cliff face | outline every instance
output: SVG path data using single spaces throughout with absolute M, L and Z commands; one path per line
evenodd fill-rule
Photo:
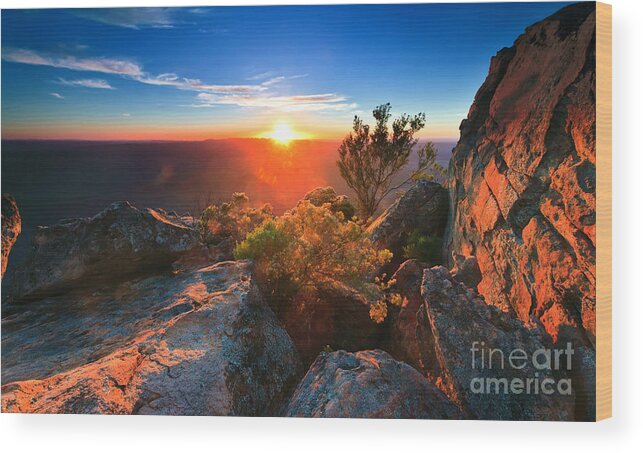
M 8 259 L 11 249 L 21 232 L 21 217 L 15 201 L 12 196 L 3 193 L 2 198 L 2 218 L 1 227 L 2 247 L 1 270 L 0 277 L 4 275 L 8 263 Z
M 554 340 L 571 339 L 594 343 L 595 333 L 595 3 L 580 3 L 565 8 L 554 15 L 528 28 L 510 48 L 503 49 L 492 59 L 488 76 L 476 95 L 467 118 L 460 126 L 461 135 L 449 165 L 450 218 L 447 227 L 447 254 L 476 255 L 483 278 L 477 287 L 487 302 L 507 311 L 512 311 L 525 323 L 532 316 L 538 317 Z

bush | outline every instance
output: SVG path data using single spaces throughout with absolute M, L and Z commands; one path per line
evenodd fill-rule
M 235 247 L 235 259 L 252 259 L 255 263 L 255 269 L 259 277 L 267 284 L 272 297 L 291 298 L 299 291 L 308 288 L 317 288 L 320 283 L 332 281 L 340 282 L 363 293 L 377 290 L 375 284 L 367 282 L 368 276 L 373 276 L 377 270 L 391 259 L 392 255 L 388 250 L 377 250 L 360 224 L 352 221 L 345 221 L 342 213 L 333 213 L 328 204 L 316 206 L 305 200 L 298 204 L 293 210 L 278 218 L 265 221 Z
M 416 259 L 432 267 L 436 265 L 442 264 L 442 237 L 437 236 L 425 235 L 420 230 L 416 230 L 411 233 L 407 239 L 406 244 L 403 248 L 404 256 L 407 259 Z
M 201 215 L 198 226 L 202 241 L 207 244 L 214 245 L 218 244 L 224 240 L 230 239 L 235 242 L 241 241 L 248 233 L 268 219 L 272 217 L 272 209 L 270 205 L 266 204 L 260 208 L 253 208 L 248 206 L 249 200 L 245 193 L 237 192 L 232 194 L 231 201 L 218 204 L 213 204 L 204 209 Z
M 319 207 L 329 203 L 330 210 L 334 213 L 341 212 L 343 215 L 345 220 L 352 220 L 356 213 L 355 208 L 347 197 L 343 195 L 338 195 L 332 187 L 317 187 L 306 194 L 303 200 L 308 200 L 312 204 Z

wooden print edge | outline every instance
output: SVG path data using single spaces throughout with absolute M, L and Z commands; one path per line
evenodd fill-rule
M 612 204 L 611 200 L 612 182 L 612 164 L 611 160 L 612 144 L 612 101 L 611 97 L 612 83 L 612 7 L 608 4 L 596 2 L 596 153 L 596 172 L 597 182 L 596 191 L 597 201 L 596 270 L 597 274 L 596 301 L 596 421 L 611 417 L 612 413 L 612 291 L 611 285 L 612 277 Z

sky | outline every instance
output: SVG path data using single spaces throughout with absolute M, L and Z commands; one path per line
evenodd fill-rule
M 126 140 L 194 140 L 240 137 L 260 137 L 285 123 L 301 138 L 341 139 L 350 129 L 355 114 L 371 122 L 371 110 L 378 105 L 390 101 L 393 114 L 425 112 L 428 124 L 419 136 L 436 140 L 456 140 L 459 127 L 488 71 L 490 60 L 501 48 L 510 46 L 526 27 L 554 13 L 568 3 L 470 3 L 446 4 L 162 8 L 2 10 L 2 138 Z

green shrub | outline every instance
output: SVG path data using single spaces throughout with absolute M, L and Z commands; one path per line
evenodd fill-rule
M 204 209 L 199 220 L 198 227 L 203 243 L 215 245 L 226 239 L 230 239 L 235 242 L 241 241 L 246 235 L 256 227 L 268 219 L 272 217 L 272 209 L 270 205 L 266 204 L 260 208 L 253 208 L 248 206 L 249 202 L 248 198 L 245 193 L 238 192 L 233 193 L 230 201 L 217 204 L 213 204 Z
M 407 259 L 416 259 L 430 266 L 438 265 L 442 263 L 442 237 L 423 234 L 420 230 L 416 230 L 411 233 L 407 239 L 406 244 L 403 248 L 404 256 Z
M 271 292 L 271 296 L 281 298 L 291 298 L 299 291 L 306 288 L 315 288 L 321 283 L 332 281 L 340 282 L 364 293 L 377 289 L 374 284 L 366 281 L 369 276 L 373 276 L 377 270 L 391 259 L 392 255 L 388 250 L 377 250 L 361 225 L 352 221 L 345 221 L 341 213 L 334 214 L 327 205 L 315 206 L 308 201 L 303 201 L 292 210 L 280 217 L 265 221 L 235 247 L 235 259 L 252 259 L 255 263 L 255 270 L 260 278 L 265 281 Z

